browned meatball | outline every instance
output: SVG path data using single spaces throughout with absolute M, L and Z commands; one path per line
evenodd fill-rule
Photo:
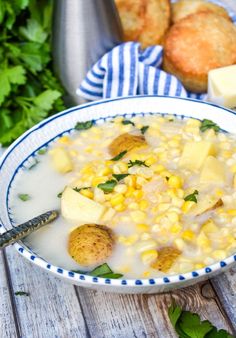
M 77 228 L 70 233 L 68 245 L 68 251 L 71 256 L 79 265 L 88 267 L 102 263 L 112 254 L 114 243 L 114 236 L 113 231 L 106 226 L 94 224 L 85 224 Z
M 133 135 L 128 133 L 124 133 L 115 138 L 109 146 L 109 153 L 113 156 L 115 156 L 124 151 L 129 151 L 137 147 L 139 147 L 147 144 L 146 143 L 144 136 L 140 135 Z

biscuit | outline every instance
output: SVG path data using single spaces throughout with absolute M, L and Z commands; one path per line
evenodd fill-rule
M 228 20 L 212 13 L 199 13 L 197 14 L 192 14 L 173 25 L 170 29 L 166 37 L 164 45 L 164 57 L 163 66 L 164 70 L 176 76 L 182 82 L 186 89 L 198 93 L 206 92 L 207 88 L 208 72 L 212 69 L 231 65 L 236 63 L 236 26 Z
M 162 42 L 170 23 L 170 0 L 115 0 L 117 7 L 121 20 L 123 28 L 125 41 L 136 41 L 140 42 L 143 48 L 152 45 L 158 44 Z
M 175 23 L 191 14 L 195 14 L 201 12 L 208 12 L 216 14 L 222 16 L 227 19 L 231 20 L 226 10 L 222 7 L 212 3 L 204 1 L 204 0 L 181 0 L 171 5 L 171 13 L 172 11 L 171 18 L 172 22 Z

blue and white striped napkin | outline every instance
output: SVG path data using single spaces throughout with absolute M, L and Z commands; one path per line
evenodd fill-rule
M 163 58 L 163 47 L 158 45 L 149 47 L 144 50 L 140 49 L 140 44 L 136 42 L 127 42 L 117 46 L 103 56 L 89 71 L 76 92 L 80 96 L 88 100 L 98 100 L 104 98 L 113 98 L 122 96 L 137 95 L 159 95 L 187 97 L 202 100 L 206 99 L 207 93 L 198 94 L 192 93 L 186 90 L 178 79 L 174 76 L 160 69 Z M 228 8 L 225 6 L 234 22 L 236 24 L 236 15 Z M 219 0 L 210 0 L 213 2 L 222 5 Z

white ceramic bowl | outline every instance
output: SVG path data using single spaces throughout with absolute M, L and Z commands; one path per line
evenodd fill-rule
M 172 114 L 180 116 L 181 118 L 190 117 L 201 119 L 207 118 L 215 122 L 225 131 L 236 133 L 236 114 L 232 111 L 219 107 L 209 103 L 186 99 L 168 97 L 146 96 L 138 96 L 105 100 L 91 103 L 69 109 L 51 117 L 45 120 L 28 131 L 15 141 L 5 153 L 0 162 L 0 171 L 1 175 L 0 186 L 0 233 L 12 227 L 11 222 L 12 217 L 8 203 L 12 185 L 16 176 L 25 162 L 29 161 L 32 156 L 42 147 L 46 146 L 63 134 L 70 132 L 78 121 L 94 120 L 98 123 L 102 123 L 108 118 L 112 118 L 118 115 L 124 115 L 128 118 L 138 114 Z M 166 291 L 176 288 L 188 286 L 223 271 L 227 268 L 231 267 L 236 261 L 236 253 L 233 255 L 221 261 L 202 269 L 180 275 L 172 275 L 161 278 L 143 279 L 120 279 L 116 280 L 93 277 L 85 275 L 81 275 L 58 267 L 40 257 L 20 242 L 14 245 L 15 249 L 23 256 L 30 261 L 48 271 L 77 285 L 114 292 L 127 293 L 154 293 Z

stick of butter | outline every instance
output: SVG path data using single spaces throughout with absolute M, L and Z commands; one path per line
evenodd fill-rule
M 214 103 L 225 106 L 225 107 L 232 108 L 236 107 L 236 65 L 235 65 L 214 69 L 208 72 L 208 100 Z

